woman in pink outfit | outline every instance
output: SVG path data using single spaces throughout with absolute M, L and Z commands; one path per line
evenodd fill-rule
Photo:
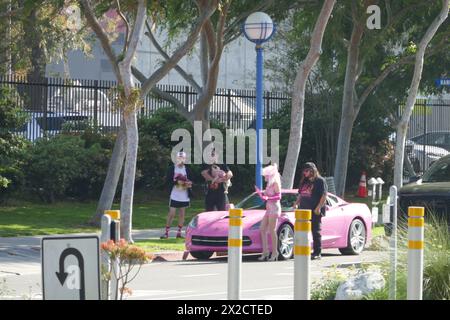
M 263 192 L 256 187 L 255 186 L 256 191 L 262 200 L 266 201 L 266 212 L 261 222 L 260 229 L 262 240 L 263 251 L 261 257 L 257 260 L 263 261 L 265 260 L 274 261 L 278 259 L 278 239 L 276 231 L 277 221 L 281 213 L 281 207 L 280 203 L 281 197 L 281 181 L 279 172 L 276 164 L 263 168 L 262 174 L 267 182 L 265 191 Z M 267 236 L 268 232 L 270 234 L 272 246 L 272 253 L 269 255 Z

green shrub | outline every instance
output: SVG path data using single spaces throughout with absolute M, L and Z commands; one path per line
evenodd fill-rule
M 59 198 L 67 196 L 73 196 L 81 198 L 97 197 L 103 185 L 109 159 L 110 151 L 102 148 L 99 144 L 95 144 L 89 147 L 85 148 L 85 141 L 78 136 L 62 134 L 46 139 L 40 139 L 31 147 L 27 156 L 27 161 L 24 167 L 28 188 L 34 193 L 38 195 L 45 201 L 52 202 Z
M 425 239 L 424 258 L 423 289 L 423 299 L 428 300 L 450 300 L 450 240 L 447 223 L 448 222 L 439 220 L 432 215 L 426 220 L 424 235 Z M 405 300 L 407 297 L 407 248 L 406 244 L 408 243 L 407 228 L 403 225 L 399 226 L 398 239 L 397 286 L 396 300 Z M 384 289 L 371 294 L 365 299 L 373 299 L 382 300 L 389 299 L 390 271 L 389 263 L 382 263 L 383 272 L 387 284 Z
M 80 164 L 81 170 L 79 176 L 74 177 L 69 186 L 66 194 L 83 200 L 88 199 L 98 199 L 102 190 L 107 173 L 108 165 L 111 154 L 110 150 L 102 148 L 100 144 L 96 143 L 84 149 L 81 157 L 80 158 Z
M 27 115 L 21 109 L 17 107 L 17 96 L 14 90 L 0 86 L 0 202 L 6 202 L 13 194 L 18 192 L 22 188 L 24 180 L 20 170 L 24 159 L 24 155 L 28 145 L 28 141 L 17 135 L 17 131 L 26 123 Z
M 48 139 L 38 139 L 35 144 L 31 147 L 28 156 L 27 163 L 25 167 L 28 187 L 34 192 L 38 194 L 44 201 L 53 202 L 58 198 L 63 196 L 73 180 L 81 175 L 82 169 L 81 161 L 84 153 L 84 143 L 80 137 L 61 135 L 57 135 Z
M 170 157 L 170 149 L 159 144 L 156 137 L 146 134 L 140 133 L 139 144 L 137 166 L 137 175 L 136 179 L 139 186 L 155 190 L 156 189 L 160 189 L 165 187 L 165 176 L 169 164 L 171 160 Z
M 311 300 L 334 300 L 338 288 L 343 282 L 343 280 L 329 279 L 331 280 L 328 280 L 324 281 L 312 289 L 311 293 Z

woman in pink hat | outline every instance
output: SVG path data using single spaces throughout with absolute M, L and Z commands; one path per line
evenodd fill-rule
M 263 251 L 261 257 L 257 260 L 263 261 L 267 260 L 272 261 L 276 261 L 278 258 L 278 240 L 276 231 L 277 221 L 281 213 L 281 207 L 280 203 L 281 197 L 281 180 L 276 163 L 263 168 L 262 173 L 267 184 L 264 192 L 260 190 L 255 186 L 256 191 L 262 200 L 266 201 L 266 213 L 263 218 L 260 227 L 260 229 L 262 240 Z M 269 255 L 267 236 L 268 232 L 270 234 L 272 246 L 272 253 Z

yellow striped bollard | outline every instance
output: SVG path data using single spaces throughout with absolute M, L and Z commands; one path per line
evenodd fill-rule
M 115 242 L 119 242 L 120 238 L 120 210 L 106 210 L 105 209 L 104 214 L 108 215 L 111 217 L 111 221 L 110 238 L 112 240 Z
M 243 210 L 240 208 L 234 208 L 229 210 L 229 222 L 228 245 L 228 300 L 240 300 L 241 275 L 242 253 L 242 220 Z
M 311 245 L 308 236 L 311 231 L 311 222 L 312 214 L 311 210 L 295 210 L 295 214 L 296 222 L 295 220 L 294 255 L 294 300 L 310 300 L 310 267 Z
M 120 239 L 120 210 L 105 210 L 103 215 L 109 217 L 109 223 L 110 227 L 109 234 L 109 239 L 117 243 Z M 113 265 L 109 267 L 109 271 L 115 273 L 115 276 L 112 276 L 110 282 L 111 280 L 109 291 L 109 300 L 117 300 L 119 287 L 118 279 L 119 275 L 119 262 L 117 258 Z
M 408 261 L 407 296 L 407 300 L 422 300 L 423 284 L 423 266 L 424 244 L 424 215 L 425 211 L 424 207 L 408 207 Z

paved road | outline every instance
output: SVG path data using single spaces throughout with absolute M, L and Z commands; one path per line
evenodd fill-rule
M 145 266 L 140 274 L 130 286 L 133 290 L 133 294 L 129 299 L 178 299 L 182 300 L 213 299 L 227 299 L 227 265 L 225 256 L 204 262 L 198 261 L 171 262 L 153 263 Z M 293 299 L 293 283 L 294 261 L 262 262 L 257 261 L 258 254 L 250 256 L 245 256 L 242 268 L 242 285 L 241 289 L 242 299 L 262 300 Z M 322 261 L 311 261 L 312 281 L 318 281 L 323 278 L 325 273 L 332 273 L 338 270 L 345 272 L 353 265 L 358 267 L 360 263 L 379 261 L 387 258 L 387 252 L 367 251 L 360 256 L 343 256 L 336 250 L 325 250 Z
M 135 280 L 129 285 L 134 294 L 128 299 L 167 299 L 194 300 L 211 299 L 218 300 L 227 298 L 227 265 L 225 257 L 219 257 L 206 261 L 193 260 L 170 262 L 155 262 L 145 265 Z M 293 271 L 294 261 L 262 262 L 256 261 L 257 255 L 244 256 L 242 271 L 242 299 L 263 300 L 292 299 L 293 285 Z M 35 299 L 41 299 L 41 280 L 39 255 L 38 250 L 34 258 L 30 257 L 27 263 L 25 257 L 16 256 L 15 262 L 20 274 L 14 274 L 13 264 L 10 260 L 9 271 L 0 273 L 0 292 L 3 298 L 18 299 L 30 298 Z M 325 250 L 322 261 L 311 261 L 312 280 L 316 281 L 322 279 L 324 273 L 331 273 L 340 270 L 344 272 L 352 265 L 358 267 L 359 263 L 379 261 L 387 258 L 387 252 L 365 251 L 361 256 L 341 256 L 337 250 Z M 0 269 L 5 270 L 4 257 L 0 257 Z M 2 293 L 2 278 L 6 283 Z

